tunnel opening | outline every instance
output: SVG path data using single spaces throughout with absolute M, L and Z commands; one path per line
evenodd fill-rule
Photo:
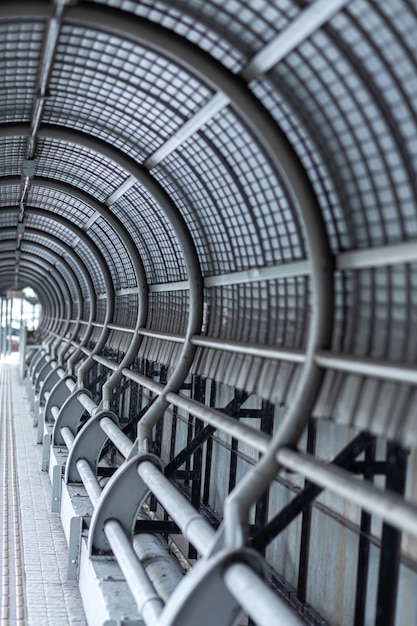
M 42 319 L 42 305 L 36 292 L 30 287 L 27 286 L 20 289 L 10 288 L 5 290 L 0 297 L 0 324 L 1 332 L 0 351 L 2 356 L 10 355 L 13 353 L 19 352 L 22 345 L 25 351 L 27 345 L 36 345 L 38 341 L 37 333 Z

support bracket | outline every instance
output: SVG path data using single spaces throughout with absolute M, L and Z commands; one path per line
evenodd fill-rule
M 259 554 L 248 548 L 244 548 L 234 551 L 224 550 L 210 557 L 198 561 L 193 568 L 182 580 L 168 601 L 160 617 L 159 626 L 209 626 L 233 626 L 239 623 L 243 613 L 241 606 L 228 590 L 224 580 L 224 573 L 229 565 L 243 562 L 247 564 L 263 577 L 265 577 L 265 569 L 263 561 Z
M 141 454 L 124 463 L 107 483 L 97 503 L 91 520 L 88 544 L 88 550 L 90 557 L 92 554 L 112 552 L 104 531 L 105 522 L 111 519 L 117 520 L 126 532 L 127 536 L 133 539 L 134 528 L 139 509 L 149 494 L 149 489 L 138 475 L 138 465 L 144 461 L 149 461 L 162 471 L 163 467 L 159 458 L 150 454 Z
M 52 440 L 52 445 L 57 446 L 64 446 L 65 444 L 61 434 L 61 429 L 65 426 L 69 428 L 76 435 L 80 420 L 85 410 L 83 406 L 79 401 L 79 395 L 82 393 L 89 396 L 91 398 L 90 392 L 84 389 L 73 392 L 65 401 L 61 406 L 61 407 L 56 419 L 53 431 Z
M 76 381 L 75 377 L 71 376 L 64 376 L 58 380 L 51 390 L 45 404 L 44 417 L 45 422 L 54 422 L 51 412 L 52 406 L 56 406 L 60 409 L 62 408 L 64 403 L 67 399 L 71 392 L 66 383 L 70 380 L 74 382 Z
M 75 438 L 68 457 L 66 466 L 65 479 L 65 484 L 77 483 L 82 482 L 76 466 L 78 460 L 83 459 L 87 461 L 92 469 L 96 471 L 101 451 L 108 438 L 106 434 L 100 426 L 100 420 L 106 417 L 110 418 L 117 426 L 119 421 L 116 415 L 110 411 L 101 411 L 87 421 L 78 433 Z M 70 429 L 74 432 L 77 431 Z

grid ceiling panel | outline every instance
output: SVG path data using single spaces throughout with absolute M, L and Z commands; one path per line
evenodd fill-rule
M 96 244 L 101 251 L 111 272 L 115 289 L 136 286 L 137 283 L 131 261 L 124 244 L 103 218 L 98 218 L 87 233 Z
M 146 327 L 155 330 L 165 331 L 175 333 L 184 334 L 186 330 L 189 308 L 189 292 L 185 290 L 180 291 L 155 293 L 149 293 L 149 312 Z
M 191 75 L 162 57 L 133 43 L 108 34 L 64 24 L 61 35 L 51 81 L 51 97 L 45 106 L 45 121 L 66 126 L 91 133 L 113 144 L 139 160 L 145 157 L 176 130 L 178 126 L 206 101 L 211 92 Z
M 30 242 L 35 240 L 42 245 L 55 252 L 59 256 L 63 256 L 62 247 L 50 241 L 45 242 L 45 238 L 31 236 L 31 235 L 26 234 L 22 242 L 22 251 L 33 253 L 35 256 L 40 254 L 39 250 L 30 245 Z M 65 254 L 65 261 L 70 266 L 77 278 L 83 297 L 87 298 L 89 294 L 87 284 L 83 274 L 80 270 L 79 265 L 69 256 Z M 56 258 L 50 256 L 51 263 L 56 264 Z
M 21 175 L 22 169 L 22 165 L 25 155 L 27 140 L 25 137 L 16 137 L 12 138 L 4 138 L 0 140 L 0 154 L 1 176 L 12 176 Z
M 416 236 L 417 226 L 413 196 L 412 182 L 404 167 L 404 153 L 407 149 L 392 128 L 389 99 L 385 94 L 394 93 L 392 83 L 378 86 L 377 91 L 369 89 L 369 85 L 375 85 L 373 74 L 378 71 L 375 55 L 371 56 L 373 67 L 366 68 L 365 57 L 370 58 L 368 46 L 355 45 L 347 55 L 344 48 L 331 44 L 327 34 L 320 31 L 276 68 L 273 73 L 277 86 L 283 84 L 296 100 L 303 103 L 304 110 L 326 147 L 329 161 L 339 180 L 337 184 L 344 192 L 346 218 L 342 220 L 336 217 L 335 222 L 345 230 L 339 233 L 341 238 L 346 238 L 346 222 L 349 222 L 351 247 L 364 247 L 384 244 Z M 359 34 L 351 27 L 347 28 L 347 18 L 341 15 L 337 18 L 347 40 L 357 40 Z M 415 127 L 411 140 L 415 149 Z
M 119 166 L 100 155 L 77 145 L 69 144 L 65 142 L 47 139 L 38 141 L 37 175 L 47 177 L 68 183 L 89 193 L 99 201 L 104 202 L 121 184 L 125 178 L 125 172 Z
M 160 264 L 159 259 L 161 252 L 159 248 L 158 241 L 154 234 L 151 226 L 146 221 L 141 219 L 141 212 L 137 210 L 140 205 L 136 202 L 132 205 L 126 194 L 115 203 L 111 207 L 114 214 L 124 224 L 133 240 L 139 252 L 145 271 L 147 282 L 151 284 L 164 280 L 165 272 L 165 266 Z M 147 201 L 142 198 L 140 204 Z
M 4 186 L 0 185 L 0 207 L 18 206 L 21 192 L 20 186 L 16 185 L 10 185 Z
M 334 252 L 351 247 L 350 218 L 342 210 L 344 195 L 343 187 L 337 185 L 338 174 L 326 146 L 315 127 L 308 128 L 310 122 L 302 105 L 292 97 L 291 92 L 282 81 L 277 90 L 277 85 L 272 82 L 271 77 L 267 76 L 254 81 L 250 84 L 253 92 L 277 122 L 279 126 L 289 140 L 306 171 L 324 215 L 327 232 L 331 248 Z
M 258 245 L 255 240 L 245 241 L 244 246 L 252 248 L 253 259 L 249 259 L 249 264 L 261 264 L 270 265 L 279 262 L 287 262 L 305 257 L 304 245 L 295 211 L 283 184 L 276 172 L 270 166 L 264 154 L 258 147 L 255 140 L 236 119 L 230 110 L 226 110 L 202 130 L 226 161 L 229 169 L 233 174 L 247 205 L 251 223 L 247 225 L 243 232 L 257 233 L 261 241 Z M 230 221 L 228 226 L 234 240 L 239 241 L 239 222 L 245 209 L 245 205 L 239 207 L 239 217 L 236 208 L 227 211 Z M 263 248 L 263 258 L 259 250 Z
M 29 192 L 27 205 L 30 206 L 50 211 L 53 214 L 57 214 L 69 220 L 76 226 L 82 228 L 94 212 L 94 211 L 85 204 L 69 194 L 50 188 L 36 186 L 36 177 Z
M 260 18 L 254 18 L 255 13 L 249 9 L 245 11 L 241 22 L 242 4 L 238 2 L 218 3 L 214 9 L 213 4 L 198 0 L 198 2 L 185 2 L 179 1 L 170 3 L 150 0 L 138 3 L 131 0 L 105 0 L 99 3 L 117 7 L 150 20 L 172 30 L 200 47 L 233 71 L 238 71 L 244 61 L 246 55 L 239 50 L 245 44 L 249 46 L 257 36 L 252 30 L 250 23 L 251 19 L 259 24 Z M 236 21 L 235 29 L 239 31 L 239 35 L 232 35 L 230 26 Z M 278 10 L 273 17 L 278 13 L 282 24 L 281 14 Z M 213 28 L 217 17 L 219 18 L 218 24 Z M 225 4 L 229 5 L 228 10 L 224 11 Z M 232 36 L 233 44 L 229 41 Z M 270 8 L 270 13 L 274 10 Z
M 175 232 L 165 214 L 146 191 L 141 188 L 134 186 L 111 207 L 123 224 L 126 219 L 133 228 L 129 231 L 138 246 L 144 263 L 148 273 L 148 281 L 151 285 L 156 282 L 170 282 L 187 279 L 187 274 L 183 254 Z
M 64 243 L 71 248 L 75 238 L 75 233 L 65 228 L 54 220 L 52 215 L 47 217 L 39 216 L 35 216 L 28 213 L 26 217 L 26 226 L 39 231 L 44 234 L 48 234 L 53 236 Z M 47 242 L 49 246 L 49 240 Z
M 56 255 L 62 255 L 62 248 L 52 243 L 48 244 L 49 252 L 45 245 L 45 238 L 43 238 L 29 234 L 25 240 L 25 241 L 22 245 L 22 250 L 23 254 L 27 253 L 31 254 L 36 257 L 40 257 L 40 256 L 52 266 L 54 266 L 56 262 Z M 41 253 L 38 247 L 37 247 L 30 244 L 34 242 L 44 247 Z
M 16 212 L 13 213 L 0 208 L 0 228 L 8 228 L 12 227 L 16 228 L 18 217 Z
M 104 282 L 101 271 L 97 265 L 91 252 L 91 249 L 88 248 L 80 241 L 75 248 L 75 253 L 79 255 L 87 268 L 91 276 L 95 291 L 97 295 L 104 292 L 105 290 Z M 40 235 L 25 233 L 23 242 L 30 241 L 34 241 L 42 245 L 47 244 L 48 248 L 56 252 L 60 256 L 63 252 L 60 246 L 49 240 L 46 242 L 45 238 L 41 233 Z M 36 226 L 39 231 L 40 224 L 45 232 L 50 232 L 49 229 L 51 222 L 51 220 L 42 219 L 41 221 L 36 220 Z M 73 265 L 73 260 L 69 256 L 65 258 L 77 273 L 76 265 Z M 28 225 L 30 226 L 30 219 L 29 217 Z M 61 231 L 61 238 L 63 241 L 62 233 Z
M 138 294 L 131 294 L 127 295 L 117 295 L 115 299 L 115 308 L 114 323 L 133 328 L 135 327 L 137 319 L 139 302 L 138 304 Z M 132 340 L 133 335 L 128 335 Z
M 26 122 L 30 120 L 32 110 L 44 33 L 44 24 L 33 21 L 22 21 L 18 22 L 8 21 L 0 24 L 0 39 L 2 50 L 0 58 L 0 123 Z
M 309 281 L 308 277 L 298 277 L 281 280 L 273 280 L 211 288 L 205 291 L 208 321 L 207 334 L 214 337 L 273 346 L 284 346 L 288 348 L 304 348 L 307 340 L 308 315 Z
M 305 257 L 304 246 L 297 218 L 279 179 L 246 131 L 231 113 L 224 113 L 204 128 L 204 138 L 197 135 L 181 146 L 180 153 L 168 156 L 160 167 L 154 169 L 154 174 L 176 201 L 192 231 L 199 251 L 204 274 L 217 274 L 296 260 Z M 181 171 L 181 184 L 177 182 L 178 166 Z M 207 168 L 208 161 L 212 167 Z

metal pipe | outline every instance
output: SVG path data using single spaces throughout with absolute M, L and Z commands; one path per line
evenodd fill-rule
M 104 531 L 114 554 L 123 573 L 127 581 L 140 613 L 147 626 L 154 626 L 158 623 L 159 617 L 163 608 L 163 603 L 156 592 L 146 573 L 146 571 L 136 554 L 130 541 L 127 537 L 120 523 L 115 520 L 108 520 L 104 526 Z
M 312 456 L 283 447 L 277 454 L 277 460 L 281 465 L 294 472 L 301 473 L 310 481 L 324 488 L 328 488 L 349 501 L 360 506 L 369 512 L 379 516 L 394 527 L 417 536 L 417 506 L 407 502 L 397 494 L 382 490 L 370 483 L 353 477 L 349 472 L 333 465 L 328 465 Z
M 297 614 L 283 599 L 279 598 L 262 578 L 248 565 L 244 563 L 233 563 L 226 568 L 224 575 L 224 581 L 229 591 L 234 597 L 244 610 L 254 621 L 259 626 L 270 626 L 274 624 L 285 624 L 285 626 L 302 626 L 305 622 Z
M 79 459 L 76 464 L 76 467 L 85 488 L 87 492 L 94 507 L 95 507 L 102 492 L 102 489 L 99 484 L 96 476 L 87 460 L 83 459 Z M 63 428 L 61 432 L 64 430 Z
M 270 441 L 270 437 L 256 429 L 239 422 L 235 419 L 224 414 L 217 410 L 202 404 L 198 401 L 170 392 L 166 396 L 166 400 L 170 403 L 191 413 L 217 429 L 221 431 L 229 434 L 240 441 L 244 441 L 261 452 L 265 452 Z M 124 370 L 123 373 L 125 377 L 134 381 L 148 389 L 154 393 L 161 394 L 163 390 L 163 385 L 131 370 Z
M 76 382 L 70 378 L 65 381 L 65 384 L 71 393 L 75 390 L 76 386 Z
M 98 409 L 98 405 L 85 393 L 81 392 L 78 395 L 78 400 L 80 404 L 84 407 L 91 417 L 91 415 Z
M 51 407 L 50 411 L 53 418 L 56 421 L 57 418 L 60 410 L 58 406 L 55 405 Z
M 73 445 L 75 438 L 73 434 L 69 428 L 65 426 L 60 431 L 66 445 L 69 451 L 70 451 Z
M 117 363 L 99 355 L 93 354 L 92 353 L 92 357 L 94 361 L 103 365 L 112 371 L 116 371 L 118 369 L 118 365 Z M 89 354 L 91 354 L 91 351 L 89 351 Z
M 262 344 L 248 343 L 240 341 L 226 340 L 203 336 L 195 336 L 191 339 L 194 345 L 228 352 L 255 356 L 273 360 L 281 360 L 294 363 L 304 363 L 307 359 L 304 351 L 296 349 L 280 347 L 273 347 Z
M 292 21 L 257 53 L 242 70 L 241 75 L 245 80 L 250 81 L 259 76 L 266 73 L 313 34 L 322 26 L 345 7 L 351 0 L 317 0 L 298 13 Z
M 230 435 L 242 442 L 244 442 L 263 453 L 267 451 L 271 439 L 268 435 L 233 418 L 224 414 L 220 411 L 204 405 L 196 401 L 170 392 L 167 396 L 167 400 L 176 406 L 185 410 L 219 430 Z
M 321 367 L 358 375 L 387 379 L 404 383 L 417 385 L 417 370 L 415 366 L 396 363 L 391 364 L 386 361 L 379 361 L 365 357 L 361 358 L 353 356 L 333 354 L 326 351 L 321 351 L 316 354 L 315 359 L 316 363 Z
M 172 558 L 171 552 L 167 544 L 159 535 L 148 533 L 141 533 L 134 536 L 133 541 L 133 547 L 138 557 L 142 563 L 150 580 L 159 596 L 166 603 L 183 577 L 184 573 L 177 560 Z M 140 519 L 149 519 L 149 516 L 142 514 L 138 515 Z
M 120 429 L 111 419 L 107 417 L 103 417 L 99 422 L 100 426 L 105 433 L 125 458 L 127 458 L 132 448 L 133 444 L 132 442 Z
M 215 535 L 215 531 L 208 523 L 173 485 L 169 481 L 154 464 L 148 461 L 142 461 L 138 466 L 138 474 L 173 520 L 179 527 L 183 535 L 197 550 L 203 556 L 207 554 L 213 541 Z

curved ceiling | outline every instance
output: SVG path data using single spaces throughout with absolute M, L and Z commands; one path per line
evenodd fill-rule
M 45 329 L 58 319 L 62 333 L 69 323 L 92 321 L 154 331 L 141 345 L 148 357 L 176 364 L 181 356 L 163 349 L 163 340 L 157 333 L 185 336 L 203 335 L 212 340 L 188 353 L 192 370 L 279 403 L 300 402 L 322 414 L 415 444 L 417 437 L 412 406 L 416 406 L 412 370 L 417 357 L 416 317 L 417 205 L 416 43 L 417 5 L 401 0 L 382 3 L 365 0 L 305 0 L 209 2 L 203 0 L 68 2 L 15 2 L 0 5 L 0 37 L 3 53 L 0 63 L 0 246 L 1 288 L 31 285 L 38 292 L 45 310 Z M 109 333 L 89 337 L 118 351 Z

